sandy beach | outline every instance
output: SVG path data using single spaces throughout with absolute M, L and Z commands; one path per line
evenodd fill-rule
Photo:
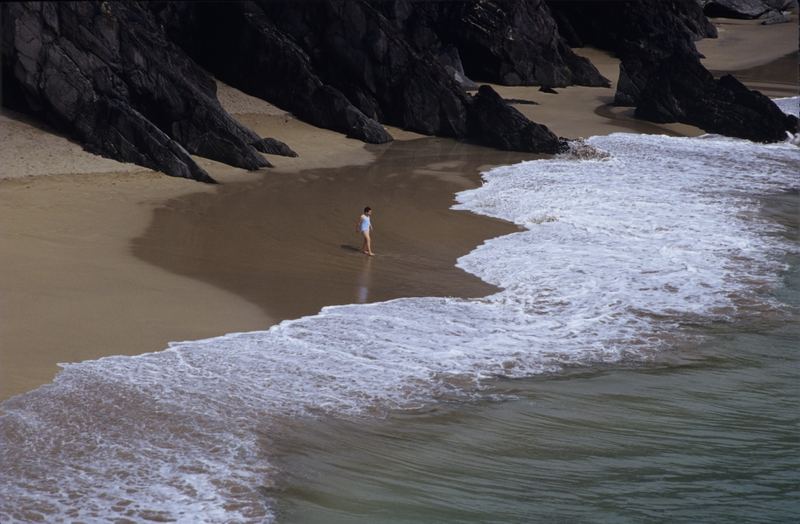
M 391 129 L 396 142 L 374 147 L 303 123 L 279 109 L 221 84 L 218 98 L 228 110 L 257 133 L 282 140 L 300 154 L 299 158 L 268 157 L 277 167 L 250 173 L 200 158 L 202 164 L 222 185 L 208 186 L 92 155 L 48 129 L 7 111 L 0 116 L 0 180 L 0 254 L 5 269 L 0 273 L 0 400 L 48 382 L 58 370 L 56 363 L 78 361 L 114 354 L 137 354 L 162 349 L 171 341 L 204 338 L 231 332 L 263 329 L 281 320 L 314 313 L 329 304 L 384 300 L 404 296 L 483 296 L 494 288 L 454 267 L 455 260 L 485 239 L 515 230 L 507 223 L 449 210 L 455 192 L 477 185 L 483 168 L 534 158 Z M 679 123 L 662 126 L 633 119 L 631 109 L 609 107 L 615 88 L 569 87 L 554 95 L 539 92 L 537 87 L 496 87 L 503 97 L 537 101 L 539 105 L 517 104 L 521 112 L 568 138 L 627 131 L 693 136 L 703 131 Z M 716 72 L 736 71 L 755 88 L 771 87 L 778 96 L 796 95 L 796 66 L 792 71 L 787 53 L 796 52 L 797 23 L 769 27 L 726 22 L 719 41 L 700 42 L 708 67 Z M 354 221 L 363 205 L 375 207 L 375 260 L 358 254 Z M 618 60 L 598 50 L 581 49 L 611 81 L 616 81 Z M 734 44 L 751 51 L 736 54 L 720 47 Z M 795 49 L 783 49 L 788 40 Z

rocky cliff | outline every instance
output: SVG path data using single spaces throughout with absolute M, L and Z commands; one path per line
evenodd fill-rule
M 249 144 L 261 138 L 238 123 L 223 110 L 216 99 L 214 80 L 168 40 L 147 11 L 137 4 L 98 2 L 11 2 L 0 5 L 2 20 L 2 71 L 3 105 L 37 115 L 83 144 L 86 149 L 106 156 L 160 170 L 172 175 L 210 181 L 209 175 L 192 160 L 190 153 L 249 169 L 267 166 L 268 162 Z
M 766 23 L 786 22 L 789 19 L 782 16 L 782 10 L 797 8 L 798 6 L 797 0 L 697 0 L 698 4 L 702 7 L 706 15 L 713 17 L 723 17 L 749 19 L 760 18 Z
M 383 123 L 422 133 L 466 139 L 494 147 L 536 152 L 557 152 L 564 143 L 545 127 L 531 122 L 487 87 L 471 95 L 474 81 L 544 86 L 609 85 L 590 62 L 574 54 L 569 47 L 591 44 L 616 51 L 622 58 L 617 103 L 636 105 L 637 116 L 659 121 L 683 120 L 716 132 L 760 140 L 777 140 L 796 124 L 773 111 L 774 104 L 730 79 L 716 80 L 701 66 L 691 40 L 715 35 L 697 0 L 594 1 L 524 0 L 421 1 L 401 0 L 267 0 L 240 2 L 2 2 L 2 105 L 39 116 L 94 152 L 160 170 L 171 175 L 212 181 L 189 155 L 196 154 L 250 170 L 270 165 L 260 153 L 290 152 L 286 145 L 263 139 L 228 115 L 216 100 L 213 75 L 250 94 L 262 98 L 312 123 L 373 144 L 392 140 Z
M 758 92 L 748 89 L 729 74 L 717 80 L 703 65 L 694 44 L 697 39 L 717 35 L 714 26 L 705 18 L 700 5 L 694 0 L 630 0 L 624 1 L 600 0 L 594 1 L 548 0 L 563 33 L 569 35 L 572 45 L 590 44 L 615 52 L 621 59 L 620 71 L 615 100 L 616 105 L 634 106 L 636 117 L 656 122 L 682 122 L 697 126 L 709 132 L 758 141 L 769 142 L 784 140 L 787 132 L 797 133 L 798 118 L 785 115 L 770 99 Z
M 465 138 L 489 145 L 497 145 L 479 126 L 470 123 L 475 104 L 455 71 L 483 80 L 523 82 L 522 76 L 484 74 L 467 63 L 461 64 L 459 49 L 447 35 L 460 22 L 465 30 L 457 32 L 465 39 L 482 28 L 466 21 L 476 6 L 492 6 L 497 24 L 504 23 L 529 3 L 522 0 L 504 0 L 496 2 L 426 2 L 345 0 L 322 0 L 307 2 L 269 0 L 232 4 L 219 2 L 165 3 L 153 8 L 169 35 L 197 61 L 215 75 L 250 94 L 264 98 L 314 124 L 331 128 L 368 142 L 379 143 L 392 139 L 379 123 L 388 124 L 425 134 Z M 519 67 L 526 82 L 558 81 L 560 85 L 577 81 L 599 85 L 606 81 L 589 62 L 576 56 L 562 42 L 550 17 L 549 25 L 529 26 L 524 34 L 544 34 L 548 40 L 537 47 L 519 44 L 532 55 L 543 49 L 561 49 L 564 53 L 537 60 L 548 63 L 549 71 L 498 51 L 474 61 L 505 72 L 511 62 Z M 552 133 L 545 142 L 512 141 L 522 151 L 554 151 Z M 473 47 L 490 50 L 502 44 L 503 36 L 492 33 L 494 37 Z
M 381 2 L 322 0 L 313 2 L 8 2 L 0 5 L 2 20 L 2 105 L 39 116 L 95 153 L 165 171 L 172 175 L 208 181 L 212 178 L 191 159 L 192 153 L 251 170 L 270 165 L 258 150 L 270 152 L 262 138 L 233 119 L 218 105 L 212 73 L 239 88 L 295 113 L 299 118 L 374 144 L 392 140 L 381 122 L 424 133 L 470 139 L 480 143 L 529 151 L 555 152 L 560 147 L 558 138 L 547 130 L 531 134 L 528 120 L 496 96 L 475 100 L 452 73 L 454 67 L 462 69 L 457 53 L 446 68 L 440 51 L 451 43 L 444 38 L 434 50 L 409 40 L 409 25 L 398 14 L 429 11 L 442 32 L 448 17 L 475 15 L 471 2 L 461 2 L 435 13 L 436 3 Z M 605 81 L 588 62 L 575 56 L 561 40 L 553 22 L 545 16 L 528 32 L 542 41 L 519 61 L 497 47 L 498 38 L 475 45 L 493 49 L 496 71 L 515 82 L 601 83 Z M 522 0 L 489 2 L 498 21 L 510 20 L 528 4 Z M 506 118 L 492 118 L 493 129 L 486 129 L 485 113 L 490 104 Z M 530 62 L 535 50 L 551 49 L 557 54 Z M 514 63 L 519 67 L 515 77 L 510 70 Z

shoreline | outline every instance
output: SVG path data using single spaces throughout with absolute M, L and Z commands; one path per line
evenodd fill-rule
M 527 154 L 502 152 L 440 138 L 426 138 L 389 127 L 396 141 L 388 146 L 370 146 L 303 123 L 270 105 L 221 84 L 219 97 L 227 109 L 262 136 L 275 136 L 300 153 L 299 159 L 269 156 L 276 167 L 253 174 L 200 158 L 201 165 L 223 184 L 213 187 L 174 178 L 88 154 L 77 145 L 37 127 L 1 116 L 0 125 L 23 138 L 5 151 L 30 162 L 18 172 L 39 175 L 0 181 L 0 232 L 6 269 L 0 280 L 5 312 L 0 334 L 0 357 L 0 400 L 49 382 L 57 371 L 56 362 L 88 360 L 114 354 L 136 354 L 162 350 L 169 341 L 206 338 L 234 332 L 265 329 L 283 319 L 314 313 L 325 305 L 423 295 L 481 296 L 492 292 L 493 287 L 454 267 L 455 260 L 488 238 L 516 230 L 514 225 L 449 209 L 455 192 L 480 184 L 480 171 L 491 166 L 535 157 Z M 575 87 L 560 89 L 560 95 L 541 94 L 536 87 L 497 87 L 502 97 L 539 100 L 541 105 L 516 105 L 525 115 L 570 138 L 621 131 L 654 132 L 692 136 L 703 132 L 680 124 L 663 126 L 632 119 L 628 110 L 605 105 L 614 85 L 610 89 Z M 365 200 L 376 209 L 376 250 L 390 244 L 389 256 L 370 261 L 345 247 L 357 241 L 346 230 Z M 590 49 L 578 49 L 615 83 L 617 62 L 607 54 Z M 56 165 L 39 151 L 41 137 L 57 137 L 45 149 L 56 150 L 64 162 Z M 428 147 L 432 157 L 422 166 L 419 159 Z M 311 210 L 299 219 L 291 216 L 296 209 Z
M 510 152 L 504 152 L 438 138 L 425 138 L 367 147 L 377 158 L 367 165 L 303 170 L 297 173 L 275 172 L 256 181 L 226 185 L 212 195 L 198 193 L 173 199 L 157 212 L 147 232 L 133 242 L 133 253 L 141 259 L 179 274 L 213 284 L 260 306 L 269 318 L 279 321 L 314 314 L 327 305 L 379 301 L 412 296 L 434 296 L 481 297 L 497 289 L 455 267 L 456 260 L 486 239 L 516 231 L 516 226 L 497 220 L 452 210 L 453 193 L 479 185 L 479 172 L 495 165 L 517 162 L 537 156 Z M 353 228 L 359 212 L 366 205 L 373 207 L 375 257 L 364 257 L 359 251 L 360 241 Z M 217 225 L 200 238 L 191 238 L 190 214 L 199 213 Z M 208 272 L 205 267 L 183 263 L 187 257 L 224 270 Z M 169 254 L 162 246 L 171 245 Z

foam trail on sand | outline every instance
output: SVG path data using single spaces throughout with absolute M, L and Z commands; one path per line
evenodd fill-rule
M 798 188 L 799 150 L 787 144 L 765 145 L 710 136 L 696 139 L 619 134 L 589 139 L 588 144 L 609 153 L 609 158 L 580 161 L 564 157 L 501 167 L 484 174 L 484 186 L 457 194 L 457 208 L 514 221 L 525 230 L 485 242 L 457 264 L 503 290 L 483 299 L 411 298 L 373 304 L 326 307 L 317 315 L 281 323 L 268 330 L 172 344 L 168 350 L 134 357 L 113 357 L 66 365 L 53 383 L 3 403 L 0 421 L 0 521 L 55 520 L 167 519 L 190 522 L 260 521 L 273 519 L 268 491 L 274 476 L 269 460 L 269 437 L 283 418 L 324 414 L 362 416 L 480 392 L 481 380 L 493 376 L 520 377 L 581 365 L 644 359 L 683 336 L 683 324 L 734 319 L 742 315 L 780 310 L 766 292 L 779 280 L 783 255 L 797 247 L 780 235 L 781 227 L 759 216 L 757 196 Z

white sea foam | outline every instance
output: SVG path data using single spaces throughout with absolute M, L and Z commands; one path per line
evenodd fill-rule
M 483 187 L 458 194 L 457 208 L 514 221 L 526 230 L 489 241 L 458 261 L 458 265 L 503 289 L 485 299 L 411 298 L 374 304 L 327 307 L 315 316 L 284 322 L 268 330 L 174 344 L 166 351 L 133 357 L 114 357 L 67 365 L 52 384 L 4 403 L 0 429 L 0 520 L 88 520 L 164 518 L 186 522 L 271 519 L 268 496 L 258 486 L 270 487 L 269 436 L 281 418 L 320 414 L 361 415 L 433 401 L 442 396 L 475 394 L 483 378 L 495 376 L 518 377 L 558 370 L 569 364 L 587 365 L 644 357 L 679 335 L 683 323 L 734 318 L 741 310 L 767 304 L 770 298 L 759 293 L 777 280 L 783 252 L 797 248 L 775 234 L 780 228 L 759 216 L 755 196 L 798 187 L 799 150 L 787 144 L 763 145 L 715 137 L 693 139 L 617 134 L 588 140 L 590 145 L 608 152 L 610 158 L 581 161 L 570 159 L 538 160 L 488 171 Z
M 794 97 L 776 98 L 772 101 L 776 103 L 776 104 L 784 113 L 793 115 L 800 118 L 800 96 L 796 96 Z

